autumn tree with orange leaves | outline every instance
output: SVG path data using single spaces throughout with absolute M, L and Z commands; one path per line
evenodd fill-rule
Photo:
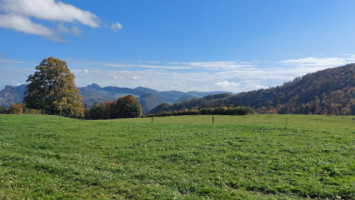
M 16 104 L 11 104 L 10 108 L 9 109 L 9 114 L 23 114 L 23 105 L 20 103 L 14 103 Z
M 27 107 L 35 109 L 42 109 L 47 114 L 56 114 L 71 117 L 84 117 L 84 112 L 85 110 L 81 102 L 82 97 L 79 93 L 79 91 L 74 82 L 75 76 L 70 71 L 65 61 L 60 60 L 52 57 L 43 60 L 36 68 L 36 72 L 28 77 L 25 96 L 24 100 Z

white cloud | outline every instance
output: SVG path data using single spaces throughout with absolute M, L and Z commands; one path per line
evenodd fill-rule
M 173 70 L 212 70 L 216 71 L 221 70 L 232 70 L 244 68 L 250 68 L 254 65 L 250 64 L 238 64 L 237 62 L 231 61 L 213 61 L 209 62 L 174 62 L 162 63 L 162 64 L 158 62 L 150 64 L 136 64 L 114 63 L 101 62 L 95 64 L 100 64 L 107 67 L 128 68 L 141 68 L 152 69 Z
M 298 66 L 317 67 L 324 67 L 322 68 L 331 67 L 344 65 L 346 64 L 355 62 L 355 55 L 350 55 L 347 57 L 328 57 L 322 58 L 310 57 L 295 59 L 290 59 L 281 61 L 282 64 L 296 65 Z
M 121 77 L 114 73 L 109 73 L 107 74 L 115 80 L 119 80 L 120 78 Z
M 289 59 L 281 61 L 279 63 L 290 67 L 282 67 L 270 68 L 269 76 L 277 76 L 284 77 L 281 79 L 286 81 L 294 78 L 302 76 L 306 74 L 322 70 L 329 68 L 342 66 L 351 63 L 355 63 L 355 55 L 349 54 L 342 57 L 309 57 L 294 59 Z
M 303 64 L 295 64 L 298 62 L 290 62 L 290 60 L 298 60 L 290 58 L 288 63 L 283 61 L 271 63 L 271 67 L 255 62 L 216 61 L 194 62 L 149 62 L 139 61 L 127 63 L 87 62 L 74 60 L 68 64 L 76 67 L 80 66 L 83 69 L 89 69 L 90 73 L 81 70 L 75 71 L 76 81 L 80 86 L 85 86 L 92 83 L 96 83 L 102 86 L 115 86 L 133 88 L 142 86 L 163 91 L 171 90 L 188 91 L 227 91 L 237 93 L 276 86 L 300 76 L 323 69 L 325 65 L 317 64 L 319 65 Z M 349 61 L 351 56 L 343 59 Z
M 277 86 L 301 76 L 327 68 L 344 65 L 355 61 L 355 55 L 344 55 L 344 57 L 321 58 L 311 57 L 307 57 L 313 59 L 291 59 L 280 61 L 269 62 L 266 64 L 258 61 L 248 62 L 224 61 L 183 62 L 138 61 L 125 63 L 92 62 L 74 60 L 70 61 L 74 66 L 80 66 L 83 68 L 91 67 L 90 74 L 78 73 L 77 80 L 83 87 L 94 82 L 106 87 L 108 85 L 132 88 L 142 86 L 162 91 L 170 90 L 189 91 L 193 90 L 198 91 L 215 91 L 219 90 L 228 91 L 236 93 Z M 135 76 L 141 79 L 133 80 Z
M 0 63 L 4 63 L 11 64 L 9 63 L 14 64 L 21 64 L 25 63 L 24 61 L 16 60 L 7 58 L 4 56 L 0 54 Z
M 116 32 L 122 29 L 123 28 L 122 24 L 121 24 L 118 22 L 115 23 L 111 25 L 111 29 Z
M 180 70 L 191 69 L 191 67 L 181 66 L 176 66 L 162 65 L 158 65 L 140 64 L 134 64 L 116 63 L 109 63 L 103 62 L 105 63 L 99 63 L 97 64 L 102 65 L 108 67 L 125 68 L 137 68 L 154 69 L 159 69 L 176 70 Z
M 82 70 L 82 71 L 85 75 L 86 73 L 86 75 L 90 73 L 91 72 L 87 69 Z
M 70 32 L 80 36 L 81 32 L 78 27 L 74 26 L 68 30 L 63 24 L 59 24 L 57 29 L 52 29 L 42 24 L 31 21 L 31 18 L 35 18 L 58 23 L 79 23 L 95 28 L 100 26 L 98 17 L 89 11 L 82 10 L 74 6 L 53 0 L 0 0 L 0 9 L 4 12 L 0 16 L 0 27 L 13 29 L 19 31 L 30 34 L 40 35 L 53 40 L 60 40 L 60 33 Z
M 225 91 L 237 91 L 241 89 L 240 86 L 241 86 L 240 83 L 231 82 L 224 80 L 226 81 L 220 81 L 213 84 L 212 87 L 217 88 L 214 90 Z
M 221 81 L 216 83 L 213 85 L 223 88 L 238 87 L 240 86 L 240 84 L 233 82 L 225 81 Z
M 115 69 L 90 69 L 90 73 L 86 73 L 82 70 L 71 70 L 75 73 L 77 86 L 85 86 L 95 82 L 101 86 L 113 86 L 133 88 L 141 86 L 159 90 L 162 91 L 174 90 L 183 91 L 227 91 L 236 93 L 246 91 L 258 89 L 267 87 L 260 83 L 259 78 L 251 78 L 244 80 L 239 79 L 235 77 L 224 74 L 202 72 L 171 72 L 155 70 L 134 70 L 134 71 Z
M 96 15 L 92 14 L 91 12 L 82 10 L 74 6 L 57 1 L 53 0 L 2 0 L 1 8 L 4 12 L 9 14 L 27 17 L 34 17 L 40 19 L 52 21 L 66 22 L 71 23 L 75 22 L 79 22 L 85 25 L 95 28 L 99 27 L 99 20 Z
M 60 23 L 57 27 L 56 32 L 59 33 L 72 33 L 77 36 L 80 36 L 81 34 L 81 29 L 75 26 L 70 27 L 72 28 L 67 28 L 67 27 L 63 25 L 65 24 Z
M 81 29 L 75 26 L 73 26 L 73 28 L 72 26 L 70 30 L 73 34 L 74 32 L 74 35 L 79 36 L 81 35 Z
M 258 89 L 264 89 L 269 87 L 262 85 L 259 82 L 261 81 L 258 79 L 248 79 L 246 80 L 238 80 L 238 84 L 237 82 L 227 81 L 228 80 L 223 81 L 220 81 L 213 84 L 213 86 L 214 90 L 225 91 L 229 91 L 237 93 L 239 92 L 250 91 Z
M 54 36 L 54 31 L 42 25 L 33 23 L 32 21 L 27 18 L 21 16 L 7 15 L 0 15 L 0 27 L 13 29 L 18 31 L 25 32 L 25 33 L 38 35 L 48 37 Z
M 230 61 L 202 62 L 149 62 L 139 61 L 128 63 L 121 63 L 89 62 L 74 60 L 68 61 L 68 65 L 77 78 L 75 80 L 78 86 L 85 86 L 92 83 L 96 83 L 102 86 L 115 86 L 133 88 L 142 86 L 163 91 L 171 90 L 186 91 L 227 91 L 236 93 L 271 87 L 280 85 L 297 77 L 329 67 L 330 63 L 323 60 L 334 60 L 332 65 L 339 66 L 355 57 L 349 56 L 342 58 L 342 62 L 334 62 L 338 59 L 327 59 L 323 58 L 318 60 L 316 59 L 289 59 L 287 62 L 283 61 L 271 63 L 272 67 L 266 66 L 265 64 L 241 63 Z M 19 82 L 27 79 L 23 78 L 18 77 L 25 77 L 32 73 L 26 72 L 26 76 L 20 71 L 13 68 L 6 70 L 1 69 L 0 65 L 0 71 L 6 73 L 0 73 L 0 86 L 11 83 L 9 79 Z M 1 60 L 5 61 L 3 65 L 8 65 L 16 63 L 17 61 L 2 57 L 0 53 L 0 64 Z M 35 69 L 31 68 L 32 72 Z M 14 70 L 12 74 L 11 70 Z
M 225 70 L 238 69 L 236 68 L 250 67 L 254 65 L 250 64 L 239 64 L 234 61 L 214 61 L 210 62 L 194 62 L 184 63 L 187 65 L 191 67 L 200 68 L 204 68 L 214 70 L 221 70 L 221 69 Z
M 289 81 L 298 76 L 305 74 L 305 70 L 300 68 L 280 67 L 271 67 L 265 68 L 253 65 L 253 63 L 239 63 L 232 61 L 198 62 L 157 62 L 153 63 L 140 61 L 135 64 L 95 62 L 91 62 L 74 61 L 85 68 L 91 66 L 90 74 L 84 74 L 82 73 L 77 75 L 77 80 L 81 82 L 81 87 L 94 82 L 105 87 L 109 85 L 132 88 L 142 86 L 164 91 L 165 90 L 194 91 L 228 91 L 236 93 L 240 92 L 266 88 L 270 86 L 274 86 L 279 85 L 286 81 Z
M 260 84 L 261 81 L 259 80 L 246 80 L 242 81 L 240 85 L 242 85 L 241 91 L 250 91 L 258 89 L 265 89 L 271 87 L 269 86 L 268 86 Z
M 0 90 L 1 90 L 7 85 L 9 85 L 14 86 L 19 84 L 17 83 L 25 84 L 27 79 L 30 74 L 33 74 L 34 70 L 34 69 L 29 68 L 9 67 L 0 65 Z

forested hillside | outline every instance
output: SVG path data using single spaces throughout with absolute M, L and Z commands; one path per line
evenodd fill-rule
M 285 83 L 281 86 L 242 93 L 236 95 L 226 94 L 211 95 L 198 99 L 196 98 L 189 101 L 185 101 L 171 105 L 161 105 L 152 110 L 150 113 L 156 113 L 164 111 L 169 111 L 185 109 L 195 109 L 224 106 L 228 107 L 241 106 L 249 106 L 260 113 L 273 113 L 320 114 L 355 114 L 355 64 L 350 64 L 345 66 L 328 69 L 308 74 L 302 77 L 294 79 L 293 81 Z

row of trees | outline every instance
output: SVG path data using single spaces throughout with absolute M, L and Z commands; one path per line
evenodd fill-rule
M 41 114 L 42 112 L 42 110 L 27 108 L 25 104 L 17 103 L 15 103 L 10 105 L 9 109 L 7 109 L 4 107 L 0 106 L 0 114 L 25 114 Z
M 148 114 L 147 117 L 158 116 L 170 116 L 189 115 L 245 115 L 253 113 L 252 109 L 248 107 L 229 107 L 231 108 L 225 107 L 218 107 L 216 108 L 213 107 L 209 108 L 202 108 L 198 110 L 194 109 L 191 110 L 187 109 L 182 110 L 166 111 L 161 112 L 154 114 Z
M 94 105 L 91 109 L 85 108 L 85 116 L 82 118 L 95 120 L 99 119 L 103 119 L 126 118 L 134 118 L 142 116 L 142 110 L 139 101 L 131 95 L 129 95 L 120 98 L 116 101 L 112 101 L 106 102 L 100 104 L 96 103 Z M 45 114 L 44 110 L 38 109 L 33 109 L 26 107 L 26 104 L 14 103 L 7 109 L 0 106 L 0 114 Z
M 139 117 L 142 115 L 142 111 L 141 106 L 138 100 L 131 95 L 126 95 L 128 96 L 118 98 L 117 101 L 112 101 L 106 102 L 99 104 L 95 103 L 91 109 L 86 112 L 85 118 L 88 119 L 104 119 L 125 118 L 134 118 Z
M 77 118 L 96 119 L 119 118 L 127 118 L 138 117 L 142 115 L 142 110 L 138 100 L 131 95 L 119 98 L 117 101 L 113 101 L 100 104 L 95 104 L 90 110 L 83 106 L 82 101 L 81 103 L 82 98 L 74 82 L 75 76 L 70 71 L 65 61 L 60 60 L 52 57 L 43 60 L 36 68 L 36 72 L 28 77 L 24 100 L 25 104 L 15 103 L 17 104 L 12 104 L 8 110 L 0 107 L 0 113 L 20 114 L 27 113 L 39 113 L 63 116 Z

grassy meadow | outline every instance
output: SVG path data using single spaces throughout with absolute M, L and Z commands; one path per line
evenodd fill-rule
M 216 124 L 212 125 L 212 116 L 183 116 L 154 118 L 152 123 L 150 118 L 86 121 L 53 116 L 37 115 L 0 115 L 0 199 L 311 199 L 355 199 L 355 116 L 280 115 L 214 116 Z

